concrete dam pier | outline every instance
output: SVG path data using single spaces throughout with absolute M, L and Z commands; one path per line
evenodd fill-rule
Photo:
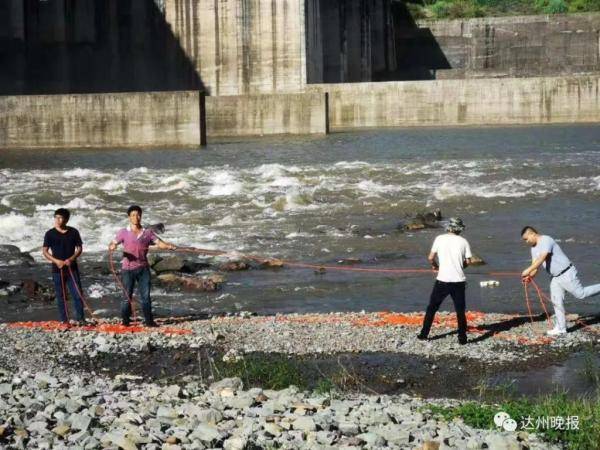
M 600 50 L 599 46 L 600 14 L 534 16 L 435 21 L 414 21 L 403 3 L 390 0 L 141 0 L 4 0 L 0 5 L 0 148 L 152 146 L 200 146 L 208 139 L 279 134 L 317 134 L 368 127 L 437 126 L 574 122 L 596 122 L 599 117 Z

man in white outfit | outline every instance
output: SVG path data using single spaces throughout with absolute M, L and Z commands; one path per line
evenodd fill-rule
M 437 236 L 434 242 L 428 258 L 432 266 L 438 273 L 430 298 L 424 319 L 422 329 L 417 338 L 421 340 L 427 339 L 436 313 L 446 297 L 450 295 L 454 303 L 457 319 L 459 345 L 467 344 L 467 329 L 465 291 L 466 287 L 466 279 L 463 269 L 469 264 L 472 257 L 470 246 L 467 240 L 459 236 L 465 227 L 463 221 L 459 218 L 451 218 L 446 228 L 447 233 Z
M 539 234 L 532 226 L 525 226 L 521 232 L 522 239 L 531 247 L 532 264 L 521 273 L 525 282 L 537 275 L 539 267 L 543 266 L 551 277 L 550 289 L 555 315 L 554 327 L 546 333 L 552 336 L 557 336 L 567 332 L 564 302 L 565 291 L 579 299 L 590 297 L 600 293 L 600 284 L 583 287 L 578 277 L 577 270 L 553 238 L 549 236 Z

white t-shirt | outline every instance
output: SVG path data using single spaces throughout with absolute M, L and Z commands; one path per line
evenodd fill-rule
M 439 269 L 437 280 L 444 282 L 462 282 L 466 280 L 463 270 L 464 260 L 472 257 L 470 246 L 467 240 L 458 235 L 448 233 L 436 237 L 431 250 L 432 253 L 438 253 Z

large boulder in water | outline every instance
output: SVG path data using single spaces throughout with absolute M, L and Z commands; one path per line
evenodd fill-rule
M 225 263 L 224 263 L 219 266 L 219 270 L 222 271 L 230 272 L 235 271 L 242 271 L 250 269 L 250 265 L 244 261 L 230 261 Z
M 481 266 L 486 265 L 486 263 L 482 258 L 477 255 L 473 254 L 470 260 L 470 266 Z
M 0 258 L 3 259 L 13 256 L 19 255 L 21 254 L 21 250 L 17 246 L 11 245 L 0 245 Z
M 168 272 L 180 272 L 184 268 L 185 262 L 183 258 L 177 255 L 169 256 L 158 261 L 152 267 L 157 273 Z
M 54 300 L 55 294 L 53 288 L 42 285 L 36 281 L 31 279 L 24 279 L 21 284 L 21 289 L 24 294 L 28 299 L 38 301 L 46 301 L 48 302 Z
M 17 246 L 11 245 L 0 245 L 0 266 L 13 266 L 30 267 L 34 265 L 35 263 L 34 259 L 29 253 L 23 252 Z
M 217 274 L 211 275 L 204 277 L 180 276 L 173 273 L 163 273 L 158 276 L 159 281 L 163 284 L 169 287 L 173 287 L 185 290 L 185 291 L 204 292 L 213 292 L 219 290 L 225 281 L 224 277 Z
M 191 261 L 183 259 L 180 255 L 173 255 L 175 256 L 170 256 L 159 259 L 153 264 L 150 265 L 154 271 L 158 273 L 173 272 L 194 273 L 205 268 L 209 267 L 209 263 L 203 262 Z
M 397 229 L 408 231 L 412 231 L 425 229 L 432 228 L 439 228 L 439 223 L 442 219 L 441 211 L 438 209 L 432 212 L 424 212 L 416 214 L 416 216 L 406 221 L 399 224 Z

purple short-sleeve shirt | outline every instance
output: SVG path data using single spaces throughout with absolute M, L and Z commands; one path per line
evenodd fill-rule
M 148 267 L 147 255 L 149 246 L 154 244 L 156 242 L 157 238 L 154 232 L 147 229 L 143 229 L 141 234 L 137 235 L 129 228 L 124 228 L 119 230 L 116 236 L 115 241 L 120 244 L 123 243 L 123 251 L 122 270 L 134 270 L 145 267 Z

